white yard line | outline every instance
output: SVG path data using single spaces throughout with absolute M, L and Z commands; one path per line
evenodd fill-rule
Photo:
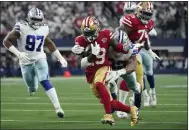
M 9 99 L 11 100 L 14 99 L 18 100 L 16 99 L 21 100 L 19 99 L 28 100 L 36 100 L 41 99 L 39 100 L 44 99 L 46 100 L 47 97 L 43 96 L 44 97 L 34 97 L 36 96 L 28 97 L 5 97 L 1 96 L 1 100 L 3 102 L 2 100 Z M 59 96 L 59 99 L 61 99 L 65 100 L 63 99 L 68 100 L 92 100 L 96 101 L 97 99 L 94 97 L 89 98 L 85 97 L 65 97 Z M 184 98 L 178 98 L 178 97 L 175 99 L 171 99 L 173 98 L 169 99 L 168 96 L 166 99 L 161 97 L 159 97 L 158 100 L 165 101 L 163 100 L 168 101 L 172 101 L 183 100 L 187 100 L 187 97 L 186 99 Z
M 40 109 L 42 110 L 38 109 L 1 109 L 1 112 L 4 112 L 2 111 L 7 112 L 24 112 L 22 111 L 27 112 L 50 112 L 55 110 L 51 109 L 53 110 L 46 110 Z M 188 111 L 139 111 L 143 113 L 143 112 L 150 113 L 185 113 Z M 99 110 L 64 110 L 66 113 L 66 111 L 71 112 L 99 112 Z
M 66 123 L 98 123 L 101 121 L 90 121 L 88 120 L 84 121 L 86 120 L 77 121 L 71 120 L 73 121 L 68 121 L 64 120 L 63 122 L 63 120 L 57 121 L 48 121 L 34 120 L 5 120 L 1 119 L 1 122 L 23 122 L 32 123 L 30 122 L 35 123 L 57 123 L 61 122 Z M 140 125 L 140 123 L 143 124 L 147 123 L 150 124 L 189 124 L 186 122 L 139 122 Z
M 6 103 L 1 102 L 1 105 L 5 104 L 6 105 L 12 105 L 16 104 L 23 105 L 51 105 L 51 103 L 36 102 L 29 103 L 23 102 L 16 103 L 14 102 L 4 102 Z M 64 102 L 59 104 L 70 105 L 79 105 L 83 106 L 87 105 L 88 106 L 93 105 L 91 106 L 95 105 L 93 106 L 98 106 L 102 104 L 98 103 L 74 103 L 76 102 L 70 103 L 71 102 L 67 103 Z M 158 104 L 156 105 L 165 106 L 186 106 L 189 104 Z

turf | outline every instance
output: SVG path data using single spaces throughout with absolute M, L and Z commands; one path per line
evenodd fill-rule
M 187 119 L 187 76 L 171 75 L 156 75 L 156 90 L 157 94 L 158 104 L 155 108 L 148 108 L 142 107 L 140 114 L 140 119 L 138 125 L 134 127 L 129 127 L 130 121 L 128 118 L 127 120 L 119 119 L 114 115 L 116 122 L 115 126 L 104 125 L 100 123 L 100 119 L 102 118 L 103 114 L 103 107 L 95 97 L 93 96 L 91 91 L 86 82 L 84 77 L 74 77 L 66 79 L 62 77 L 55 78 L 51 78 L 52 83 L 56 88 L 61 105 L 65 112 L 65 119 L 59 119 L 55 114 L 53 107 L 51 103 L 44 92 L 44 90 L 39 84 L 39 89 L 34 96 L 28 96 L 27 90 L 25 85 L 22 79 L 17 78 L 13 79 L 1 79 L 1 129 L 54 129 L 106 129 L 172 129 L 187 129 L 188 122 Z

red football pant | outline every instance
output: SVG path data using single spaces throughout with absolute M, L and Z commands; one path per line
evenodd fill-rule
M 130 106 L 122 104 L 122 103 L 116 100 L 113 100 L 109 103 L 111 103 L 111 106 L 113 110 L 121 111 L 124 112 L 129 113 L 131 110 Z
M 99 82 L 95 83 L 96 90 L 97 90 L 100 96 L 101 102 L 104 106 L 104 107 L 106 114 L 111 114 L 111 109 L 112 111 L 110 101 L 110 95 L 106 87 L 103 83 Z

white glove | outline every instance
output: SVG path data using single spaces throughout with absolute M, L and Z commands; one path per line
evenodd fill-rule
M 62 67 L 67 67 L 68 65 L 67 61 L 63 58 L 58 61 L 61 63 Z
M 55 50 L 52 54 L 56 56 L 60 62 L 62 66 L 63 67 L 67 67 L 68 65 L 67 61 L 63 58 L 65 57 L 62 57 L 62 56 L 58 50 Z
M 80 53 L 84 52 L 84 47 L 79 46 L 81 45 L 76 45 L 72 48 L 72 52 L 76 54 L 82 54 Z
M 160 56 L 159 58 L 156 53 L 155 53 L 150 49 L 149 48 L 148 52 L 151 57 L 155 60 L 157 59 L 160 60 Z
M 91 44 L 92 54 L 96 56 L 100 53 L 100 48 L 99 43 L 98 45 L 96 41 L 94 46 L 94 44 Z
M 124 68 L 116 71 L 111 71 L 107 72 L 109 73 L 106 78 L 106 82 L 114 84 L 114 83 L 121 75 L 126 74 L 126 70 Z
M 27 53 L 18 51 L 14 46 L 10 46 L 12 47 L 9 47 L 9 51 L 11 52 L 17 56 L 19 60 L 21 60 L 25 62 L 29 62 L 30 60 Z

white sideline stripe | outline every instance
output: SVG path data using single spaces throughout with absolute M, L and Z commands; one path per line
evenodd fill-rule
M 27 109 L 29 110 L 23 109 L 1 109 L 1 112 L 5 111 L 6 112 L 24 112 L 22 111 L 27 112 L 50 112 L 55 110 L 46 110 L 32 109 Z M 180 113 L 184 113 L 188 111 L 140 111 L 140 112 L 155 113 L 159 113 L 157 112 L 162 113 L 178 113 L 176 112 Z M 63 111 L 77 112 L 99 112 L 99 110 L 65 110 Z
M 21 104 L 26 105 L 33 105 L 31 104 L 35 105 L 33 104 L 38 105 L 51 105 L 51 103 L 40 103 L 42 102 L 34 103 L 27 103 L 23 102 L 23 103 L 18 102 L 20 103 L 11 102 L 7 102 L 5 103 L 1 103 L 1 106 L 3 104 L 10 105 L 14 104 L 18 104 L 23 105 Z M 88 105 L 86 106 L 91 105 L 93 105 L 98 106 L 102 104 L 98 103 L 74 103 L 76 102 L 71 103 L 67 103 L 63 102 L 65 103 L 61 103 L 59 104 L 70 105 Z M 157 106 L 184 106 L 189 104 L 157 104 Z
M 81 121 L 73 121 L 75 120 L 69 121 L 64 121 L 66 120 L 62 121 L 63 120 L 57 121 L 48 121 L 34 120 L 3 120 L 3 119 L 0 121 L 5 122 L 33 122 L 38 123 L 36 122 L 43 123 L 57 123 L 61 122 L 68 123 L 98 123 L 101 121 L 88 121 L 90 120 L 87 121 L 83 121 L 85 120 Z M 143 123 L 154 124 L 189 124 L 186 122 L 139 122 L 139 125 L 141 123 L 145 124 Z

